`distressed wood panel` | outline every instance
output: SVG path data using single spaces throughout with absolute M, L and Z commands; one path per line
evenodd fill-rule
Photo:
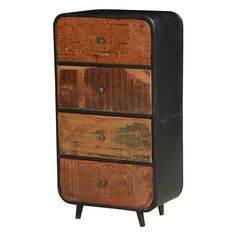
M 107 116 L 102 116 L 82 114 L 60 113 L 58 114 L 59 144 L 60 154 L 86 156 L 114 159 L 139 161 L 146 162 L 152 162 L 152 157 L 151 152 L 152 148 L 151 131 L 151 119 L 130 118 Z
M 69 201 L 73 201 L 90 203 L 137 208 L 146 208 L 151 205 L 153 198 L 153 171 L 151 167 L 136 165 L 106 163 L 93 161 L 86 161 L 66 159 L 60 158 L 60 185 L 62 194 L 65 199 Z
M 144 114 L 151 114 L 151 72 L 150 70 L 136 69 L 110 68 L 79 67 L 79 66 L 58 66 L 58 105 L 62 108 L 73 108 L 97 110 L 137 113 Z M 99 90 L 101 89 L 105 90 L 102 92 Z
M 121 19 L 99 18 L 63 17 L 58 19 L 56 26 L 57 59 L 59 61 L 75 61 L 84 62 L 107 63 L 128 64 L 147 65 L 151 65 L 151 30 L 149 25 L 146 21 L 139 19 Z M 102 36 L 104 40 L 104 43 L 99 42 L 99 38 L 101 39 Z

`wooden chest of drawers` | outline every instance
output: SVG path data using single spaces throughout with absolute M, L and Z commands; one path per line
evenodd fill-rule
M 103 10 L 88 11 L 62 14 L 55 19 L 54 28 L 56 86 L 57 145 L 58 175 L 58 188 L 60 196 L 67 202 L 77 205 L 76 218 L 80 218 L 84 205 L 109 207 L 136 211 L 141 226 L 145 226 L 143 213 L 159 207 L 160 215 L 164 213 L 164 203 L 178 196 L 182 190 L 183 178 L 182 129 L 182 80 L 183 48 L 183 31 L 182 22 L 178 15 L 172 12 Z

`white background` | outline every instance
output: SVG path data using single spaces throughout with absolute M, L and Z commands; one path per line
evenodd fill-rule
M 0 123 L 0 235 L 71 235 L 162 235 L 236 235 L 236 190 L 236 166 L 236 32 L 235 1 L 200 0 L 196 1 L 173 0 L 139 1 L 125 0 L 113 1 L 109 0 L 89 1 L 70 0 L 62 1 L 37 1 L 25 0 L 15 1 L 8 0 L 0 2 L 0 106 L 1 110 Z M 74 219 L 75 206 L 67 204 L 61 200 L 57 192 L 56 163 L 54 79 L 53 36 L 53 19 L 60 13 L 99 8 L 169 10 L 177 12 L 184 20 L 184 188 L 180 197 L 166 204 L 164 217 L 159 216 L 157 209 L 145 214 L 146 227 L 140 229 L 135 212 L 92 207 L 85 207 L 80 221 Z

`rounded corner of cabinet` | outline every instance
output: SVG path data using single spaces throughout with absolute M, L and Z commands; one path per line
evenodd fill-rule
M 181 16 L 179 16 L 181 15 L 173 11 L 169 12 L 174 15 L 174 16 L 179 22 L 179 24 L 183 25 L 183 20 Z
M 148 206 L 143 209 L 144 212 L 149 212 L 156 208 L 157 206 L 157 202 L 153 197 L 152 201 Z
M 58 22 L 58 21 L 66 16 L 63 12 L 62 14 L 57 15 L 54 20 L 53 22 L 53 26 L 54 32 L 57 26 Z
M 58 194 L 63 201 L 69 203 L 69 200 L 65 198 L 65 197 L 62 191 L 60 177 L 60 160 L 58 163 L 57 169 L 58 167 L 57 174 L 57 190 Z
M 63 194 L 62 189 L 61 191 L 61 186 L 60 179 L 58 179 L 57 189 L 59 197 L 65 202 L 68 203 L 70 203 L 68 199 L 67 200 Z
M 177 193 L 176 198 L 179 196 L 180 196 L 181 192 L 182 194 L 183 188 L 183 180 L 182 180 L 179 190 Z

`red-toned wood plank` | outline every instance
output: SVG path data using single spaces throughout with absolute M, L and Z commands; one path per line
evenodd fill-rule
M 59 107 L 64 108 L 73 108 L 120 112 L 127 112 L 145 114 L 151 114 L 152 99 L 151 84 L 151 70 L 135 69 L 111 68 L 77 67 L 79 66 L 58 66 L 58 99 Z M 104 93 L 99 92 L 100 87 L 104 89 Z
M 57 61 L 64 61 L 86 62 L 105 63 L 127 64 L 142 65 L 151 65 L 151 30 L 149 25 L 146 21 L 139 19 L 119 19 L 97 18 L 67 17 L 63 17 L 58 19 L 56 26 Z M 104 38 L 104 43 L 102 44 L 98 42 L 100 37 Z
M 147 208 L 151 205 L 153 198 L 153 172 L 152 167 L 142 166 L 138 165 L 118 164 L 79 160 L 63 159 L 60 159 L 60 186 L 62 195 L 66 200 L 89 203 L 134 208 Z

